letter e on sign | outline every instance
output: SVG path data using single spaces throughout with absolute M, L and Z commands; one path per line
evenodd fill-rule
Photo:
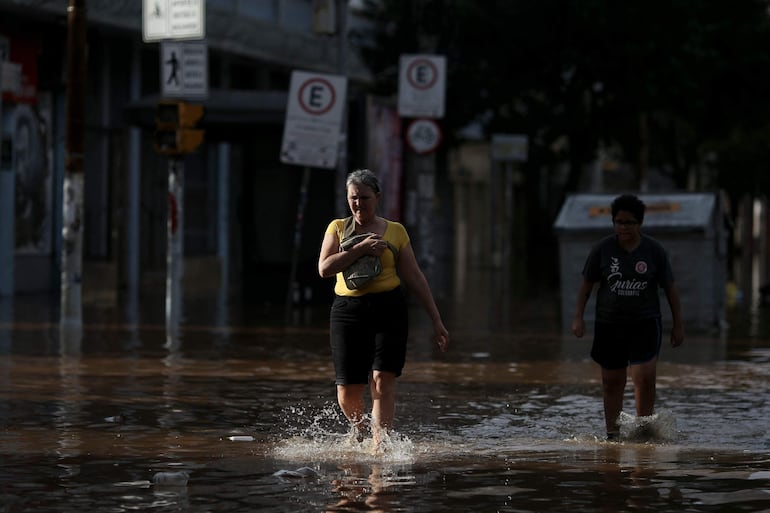
M 401 55 L 399 59 L 399 75 L 398 108 L 399 115 L 403 117 L 440 119 L 444 117 L 444 110 L 446 82 L 446 57 L 438 55 Z
M 298 98 L 300 105 L 305 112 L 312 115 L 321 115 L 329 111 L 335 104 L 336 96 L 334 88 L 326 79 L 317 77 L 309 80 L 300 87 Z
M 283 163 L 330 169 L 336 166 L 339 153 L 339 146 L 341 135 L 342 120 L 345 113 L 347 78 L 342 76 L 294 71 L 291 78 L 280 158 Z

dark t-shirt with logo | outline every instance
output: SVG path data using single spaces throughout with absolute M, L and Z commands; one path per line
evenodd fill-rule
M 626 252 L 619 244 L 615 235 L 611 235 L 601 240 L 590 252 L 583 270 L 583 276 L 590 282 L 599 282 L 596 304 L 596 320 L 600 322 L 613 322 L 654 318 L 661 317 L 660 306 L 659 289 L 664 289 L 673 284 L 674 280 L 670 262 L 663 246 L 653 238 L 642 234 L 639 246 L 631 252 Z

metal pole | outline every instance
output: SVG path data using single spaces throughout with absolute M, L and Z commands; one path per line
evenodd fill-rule
M 3 166 L 2 143 L 2 87 L 0 87 L 0 298 L 14 295 L 15 288 L 14 277 L 15 255 L 15 175 L 13 166 Z M 0 66 L 2 66 L 2 60 L 0 60 Z
M 166 311 L 167 335 L 167 348 L 174 350 L 179 348 L 179 327 L 181 316 L 182 286 L 184 247 L 184 164 L 180 157 L 170 157 L 168 163 L 168 200 L 167 241 Z
M 347 154 L 348 150 L 348 111 L 346 102 L 342 118 L 336 177 L 335 198 L 335 212 L 337 217 L 341 218 L 347 216 L 347 192 L 345 186 L 348 170 Z M 338 73 L 344 77 L 348 76 L 348 11 L 347 0 L 338 0 L 336 9 L 338 29 L 337 33 L 338 47 Z
M 286 315 L 288 321 L 291 310 L 292 304 L 299 301 L 300 290 L 299 285 L 296 280 L 297 268 L 300 255 L 301 246 L 302 230 L 304 218 L 304 214 L 307 202 L 311 173 L 310 167 L 304 167 L 303 174 L 298 203 L 294 237 L 294 247 L 287 291 L 286 300 Z
M 503 326 L 507 326 L 510 318 L 510 309 L 512 290 L 513 245 L 514 223 L 514 185 L 513 180 L 514 168 L 513 163 L 507 162 L 502 164 L 502 168 L 503 176 L 502 181 L 503 185 L 505 221 L 504 222 L 501 242 L 502 248 L 501 282 L 503 287 L 501 295 L 501 321 Z
M 130 316 L 135 318 L 138 305 L 138 298 L 140 275 L 139 267 L 140 233 L 140 196 L 141 174 L 141 129 L 133 126 L 129 131 L 129 155 L 127 184 L 126 241 L 126 286 Z M 130 89 L 130 97 L 132 101 L 138 101 L 141 95 L 141 49 L 137 44 L 132 50 Z
M 220 274 L 219 295 L 217 303 L 218 307 L 218 320 L 221 325 L 227 325 L 227 306 L 229 295 L 230 263 L 230 221 L 229 217 L 230 203 L 230 158 L 231 148 L 229 143 L 219 143 L 218 148 L 218 189 L 217 212 L 217 250 L 220 266 Z
M 63 192 L 63 200 L 61 309 L 60 316 L 62 335 L 62 353 L 67 352 L 79 344 L 82 333 L 82 265 L 84 154 L 85 121 L 86 51 L 86 0 L 70 0 L 68 9 L 67 72 L 66 114 L 67 122 L 65 141 L 65 174 Z

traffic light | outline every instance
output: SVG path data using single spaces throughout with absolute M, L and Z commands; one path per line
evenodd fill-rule
M 203 141 L 204 130 L 195 128 L 196 124 L 200 121 L 204 113 L 204 109 L 202 105 L 188 103 L 181 101 L 163 101 L 158 104 L 156 115 L 155 150 L 164 155 L 178 155 L 194 152 Z

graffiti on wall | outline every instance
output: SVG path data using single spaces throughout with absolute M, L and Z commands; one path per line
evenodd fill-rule
M 52 156 L 53 148 L 49 137 L 52 118 L 52 94 L 38 91 L 38 60 L 41 42 L 15 33 L 2 33 L 0 37 L 3 49 L 2 58 L 20 66 L 20 87 L 16 90 L 3 91 L 0 127 L 2 150 L 2 166 L 13 171 L 15 178 L 15 244 L 17 254 L 49 254 L 52 249 Z
M 15 176 L 15 236 L 17 253 L 26 254 L 47 254 L 51 252 L 52 233 L 51 182 L 52 174 L 51 157 L 52 149 L 48 138 L 50 123 L 50 96 L 40 94 L 37 105 L 21 104 L 7 106 L 3 111 L 4 124 L 3 137 L 6 141 L 5 148 L 10 150 L 10 155 L 3 159 L 11 165 Z

